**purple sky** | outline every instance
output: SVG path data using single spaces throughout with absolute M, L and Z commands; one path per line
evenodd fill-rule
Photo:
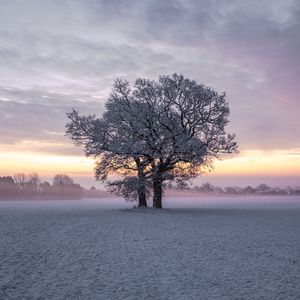
M 82 150 L 73 146 L 63 135 L 66 121 L 65 113 L 74 107 L 85 113 L 103 112 L 103 105 L 115 78 L 120 77 L 132 80 L 139 76 L 157 78 L 159 74 L 182 73 L 186 76 L 213 87 L 218 91 L 226 91 L 231 108 L 231 118 L 230 131 L 236 132 L 241 152 L 251 150 L 267 151 L 280 150 L 300 158 L 300 83 L 300 1 L 283 0 L 237 1 L 192 1 L 160 0 L 138 1 L 61 0 L 25 1 L 10 0 L 0 2 L 0 153 L 10 148 L 20 152 L 24 151 L 24 142 L 31 144 L 27 151 L 57 155 L 82 155 Z

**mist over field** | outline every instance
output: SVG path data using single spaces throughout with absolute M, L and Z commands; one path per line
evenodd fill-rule
M 276 196 L 246 195 L 204 195 L 190 194 L 186 193 L 186 196 L 183 196 L 183 192 L 170 192 L 164 199 L 165 209 L 194 209 L 217 208 L 223 209 L 230 208 L 242 208 L 246 209 L 251 208 L 259 210 L 260 209 L 274 209 L 283 208 L 281 209 L 300 206 L 300 196 Z M 58 209 L 74 209 L 87 207 L 101 210 L 104 209 L 135 209 L 137 206 L 137 201 L 125 201 L 124 198 L 106 193 L 102 197 L 92 198 L 92 197 L 73 200 L 74 199 L 64 199 L 60 198 L 54 199 L 41 199 L 43 200 L 31 199 L 15 200 L 13 201 L 9 199 L 0 201 L 0 208 L 19 209 L 27 209 L 36 208 L 45 209 L 49 208 Z M 151 201 L 147 201 L 150 208 L 151 208 Z

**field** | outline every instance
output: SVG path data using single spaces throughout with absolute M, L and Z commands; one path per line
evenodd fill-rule
M 150 209 L 131 209 L 119 199 L 71 201 L 0 201 L 0 252 L 1 256 L 0 269 L 0 299 L 299 299 L 300 289 L 300 197 L 285 197 L 283 198 L 203 199 L 198 202 L 194 199 L 166 199 L 167 209 L 161 211 Z

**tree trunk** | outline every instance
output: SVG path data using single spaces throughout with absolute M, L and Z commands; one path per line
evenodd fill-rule
M 153 199 L 153 207 L 162 209 L 162 180 L 160 176 L 159 176 L 153 180 L 153 190 L 154 194 Z
M 147 207 L 146 195 L 145 180 L 145 176 L 142 168 L 139 168 L 138 173 L 138 181 L 139 179 L 138 185 L 138 207 Z
M 147 207 L 146 195 L 145 190 L 145 186 L 141 186 L 143 187 L 139 187 L 138 192 L 138 207 Z

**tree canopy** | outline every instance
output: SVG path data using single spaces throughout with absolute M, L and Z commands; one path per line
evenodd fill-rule
M 146 79 L 138 78 L 132 88 L 128 81 L 117 79 L 114 84 L 112 91 L 105 106 L 105 112 L 99 118 L 95 115 L 81 116 L 74 110 L 68 114 L 69 121 L 66 125 L 66 132 L 76 145 L 82 145 L 86 155 L 96 158 L 95 174 L 97 179 L 104 181 L 114 190 L 131 197 L 138 197 L 140 206 L 147 206 L 146 197 L 147 188 L 152 185 L 153 201 L 153 207 L 162 208 L 162 195 L 165 182 L 171 184 L 175 182 L 181 184 L 201 174 L 211 168 L 214 159 L 219 158 L 221 154 L 237 152 L 237 145 L 234 135 L 226 133 L 226 127 L 229 122 L 229 106 L 224 93 L 219 94 L 212 89 L 187 78 L 182 75 L 174 74 L 170 76 L 160 76 L 157 81 Z

